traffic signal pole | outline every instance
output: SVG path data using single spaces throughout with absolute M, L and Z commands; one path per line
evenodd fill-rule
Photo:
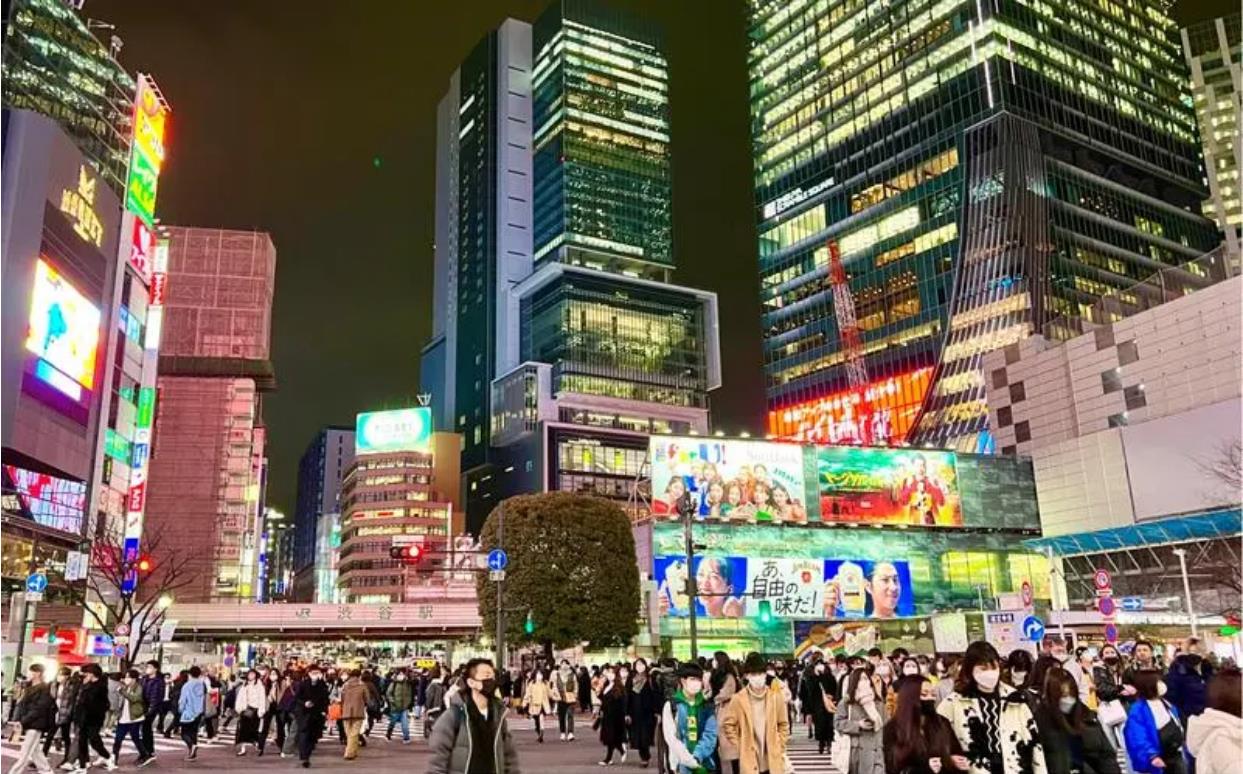
M 496 670 L 504 667 L 504 610 L 502 602 L 503 598 L 503 580 L 497 580 L 496 585 Z M 497 537 L 497 548 L 503 550 L 504 522 L 504 506 L 499 511 Z
M 694 547 L 692 527 L 692 513 L 694 509 L 693 503 L 688 493 L 684 493 L 677 502 L 676 506 L 683 521 L 683 525 L 687 572 L 687 591 L 689 599 L 688 613 L 690 640 L 690 660 L 695 661 L 698 657 L 697 617 L 696 607 L 698 595 L 696 574 L 694 570 Z

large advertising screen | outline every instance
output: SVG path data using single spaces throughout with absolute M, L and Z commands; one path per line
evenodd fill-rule
M 81 532 L 82 521 L 86 508 L 86 485 L 79 481 L 74 481 L 24 469 L 13 465 L 4 465 L 5 481 L 5 494 L 11 492 L 16 495 L 22 514 L 41 525 L 71 533 Z
M 962 515 L 954 453 L 925 450 L 898 450 L 840 447 L 819 447 L 815 450 L 820 520 L 826 522 L 860 522 L 936 526 L 962 526 Z
M 689 437 L 656 436 L 651 439 L 652 512 L 656 518 L 678 518 L 676 501 L 688 492 L 697 518 L 756 523 L 775 522 L 804 523 L 808 521 L 804 473 L 805 459 L 803 448 L 799 445 L 733 440 L 714 440 Z
M 696 614 L 708 619 L 753 618 L 759 615 L 761 601 L 767 602 L 772 616 L 785 619 L 888 619 L 915 615 L 915 594 L 909 564 L 905 561 L 874 561 L 855 559 L 825 559 L 809 557 L 762 558 L 706 554 L 694 558 L 693 566 L 698 592 Z M 690 600 L 687 591 L 688 572 L 684 556 L 655 556 L 654 571 L 663 616 L 688 617 Z
M 928 367 L 871 382 L 865 386 L 829 394 L 823 397 L 770 411 L 768 417 L 769 433 L 777 438 L 813 443 L 877 445 L 894 444 L 905 439 L 919 412 L 931 381 L 933 369 Z
M 26 344 L 26 349 L 54 369 L 55 374 L 44 368 L 35 370 L 43 379 L 64 392 L 77 389 L 65 383 L 64 376 L 82 388 L 90 389 L 94 387 L 96 359 L 101 315 L 99 309 L 74 287 L 47 261 L 38 259 L 36 266 Z M 70 394 L 76 401 L 81 394 Z
M 356 455 L 405 451 L 428 452 L 432 428 L 431 409 L 427 407 L 359 413 L 356 422 L 355 451 Z

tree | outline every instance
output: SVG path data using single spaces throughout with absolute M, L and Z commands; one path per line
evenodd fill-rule
M 70 581 L 60 578 L 75 603 L 84 607 L 95 628 L 115 639 L 118 625 L 123 623 L 129 630 L 126 656 L 120 659 L 122 670 L 128 669 L 137 658 L 144 643 L 155 641 L 166 614 L 166 602 L 174 598 L 177 591 L 193 581 L 187 569 L 189 552 L 166 540 L 163 528 L 144 531 L 140 553 L 136 556 L 125 556 L 122 550 L 123 536 L 115 530 L 105 530 L 104 536 L 92 545 L 89 574 L 85 580 Z M 124 593 L 126 577 L 137 577 L 136 593 Z
M 627 644 L 637 632 L 640 599 L 638 566 L 630 520 L 617 504 L 598 497 L 561 493 L 514 496 L 500 503 L 488 517 L 479 542 L 484 550 L 500 547 L 509 555 L 503 592 L 507 643 L 539 642 L 550 655 L 552 647 L 567 648 L 586 641 L 597 647 Z M 496 629 L 496 587 L 486 574 L 477 579 L 480 612 L 489 633 Z M 528 636 L 523 629 L 529 612 L 535 631 Z

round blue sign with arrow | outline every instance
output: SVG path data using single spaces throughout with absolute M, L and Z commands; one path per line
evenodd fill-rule
M 41 594 L 46 590 L 48 584 L 48 580 L 46 575 L 42 573 L 31 573 L 26 580 L 25 588 L 28 593 Z
M 1025 639 L 1033 642 L 1039 642 L 1045 637 L 1045 626 L 1043 621 L 1038 617 L 1033 615 L 1025 618 L 1021 626 L 1021 630 Z
M 487 560 L 488 568 L 492 571 L 500 571 L 506 569 L 508 562 L 508 558 L 506 552 L 502 549 L 497 548 L 492 550 L 488 553 Z

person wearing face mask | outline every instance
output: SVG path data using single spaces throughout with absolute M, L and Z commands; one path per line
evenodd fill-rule
M 882 734 L 882 744 L 885 756 L 885 767 L 887 774 L 953 774 L 967 769 L 969 764 L 948 721 L 936 712 L 936 700 L 935 683 L 920 676 L 903 676 L 895 686 L 896 697 L 894 715 L 885 725 Z
M 615 749 L 620 754 L 620 763 L 625 763 L 627 754 L 626 745 L 627 720 L 625 691 L 618 677 L 616 668 L 612 665 L 607 665 L 601 670 L 602 682 L 598 695 L 600 709 L 596 721 L 600 740 L 606 750 L 605 756 L 599 763 L 603 766 L 612 765 L 612 756 Z
M 522 700 L 522 705 L 533 719 L 538 743 L 544 743 L 542 722 L 545 715 L 551 715 L 553 711 L 550 686 L 542 669 L 536 668 L 526 683 Z
M 631 747 L 638 751 L 642 768 L 650 766 L 650 751 L 653 740 L 661 698 L 650 676 L 647 662 L 640 657 L 634 663 L 629 684 L 625 686 L 627 701 L 627 714 Z
M 838 708 L 839 685 L 838 680 L 822 661 L 813 667 L 813 674 L 807 693 L 813 719 L 815 738 L 818 744 L 819 755 L 827 753 L 834 740 L 834 718 Z
M 196 760 L 198 745 L 198 731 L 206 710 L 206 685 L 201 678 L 201 669 L 195 664 L 186 673 L 178 698 L 178 724 L 182 740 L 187 748 L 186 761 Z
M 141 733 L 143 720 L 146 710 L 140 676 L 137 670 L 131 669 L 122 675 L 120 693 L 121 707 L 117 715 L 117 724 L 114 734 L 112 761 L 119 761 L 120 752 L 126 736 L 131 738 L 138 754 L 136 765 L 141 766 L 147 765 L 151 757 L 142 739 Z
M 442 715 L 447 706 L 446 702 L 447 688 L 445 676 L 441 676 L 441 667 L 437 666 L 431 670 L 425 696 L 426 707 L 424 715 L 424 737 L 428 738 L 436 720 Z
M 1201 641 L 1193 636 L 1187 640 L 1186 650 L 1175 657 L 1165 678 L 1168 688 L 1167 701 L 1175 707 L 1184 721 L 1203 712 L 1207 702 L 1207 685 L 1213 674 L 1213 666 L 1203 658 Z
M 1133 675 L 1138 698 L 1131 705 L 1124 731 L 1127 752 L 1133 769 L 1140 774 L 1184 774 L 1187 769 L 1185 757 L 1183 720 L 1178 710 L 1166 700 L 1167 686 L 1159 671 L 1143 670 Z
M 294 712 L 297 729 L 297 749 L 302 768 L 309 768 L 311 756 L 324 730 L 326 717 L 330 701 L 330 688 L 324 678 L 324 670 L 318 665 L 312 665 L 308 670 L 307 679 L 299 683 L 294 696 Z
M 1034 700 L 1039 700 L 1039 691 L 1030 691 L 1032 672 L 1035 663 L 1030 652 L 1024 649 L 1015 649 L 1008 654 L 1003 671 L 1003 678 L 1005 682 L 1018 691 L 1026 693 Z
M 743 664 L 744 687 L 731 697 L 729 710 L 719 723 L 720 736 L 738 751 L 739 774 L 786 774 L 785 754 L 790 732 L 790 726 L 780 683 L 776 678 L 770 682 L 766 663 L 758 653 L 750 653 Z
M 252 669 L 246 673 L 244 682 L 235 690 L 234 709 L 238 717 L 236 741 L 238 745 L 237 756 L 245 756 L 250 745 L 259 746 L 259 727 L 260 721 L 268 711 L 267 691 L 256 670 Z
M 884 759 L 882 742 L 882 731 L 885 721 L 884 704 L 866 667 L 853 671 L 846 680 L 842 701 L 838 703 L 833 724 L 839 740 L 832 745 L 834 766 L 847 774 L 882 774 L 884 770 Z
M 574 741 L 574 705 L 578 696 L 580 684 L 579 679 L 568 660 L 563 660 L 557 672 L 552 681 L 552 699 L 556 704 L 560 737 L 561 741 Z
M 938 707 L 938 712 L 949 721 L 969 762 L 971 774 L 1045 774 L 1045 759 L 1036 724 L 1027 697 L 1001 682 L 1000 658 L 995 648 L 987 642 L 977 641 L 969 645 L 963 657 L 954 690 Z
M 44 666 L 37 663 L 28 668 L 28 682 L 9 719 L 21 726 L 22 742 L 18 757 L 10 769 L 10 774 L 24 774 L 29 765 L 34 765 L 40 774 L 49 774 L 53 771 L 42 746 L 43 734 L 52 732 L 56 727 L 57 704 L 50 687 L 44 680 Z
M 735 693 L 741 689 L 741 683 L 733 663 L 724 651 L 716 651 L 713 655 L 712 662 L 713 666 L 709 679 L 710 696 L 714 704 L 714 709 L 719 729 L 726 721 L 726 717 L 730 711 L 730 702 Z M 722 733 L 718 738 L 718 756 L 722 771 L 731 774 L 738 774 L 738 764 L 739 753 L 737 749 Z
M 1044 684 L 1045 690 L 1038 703 L 1035 713 L 1049 774 L 1119 774 L 1117 755 L 1095 713 L 1080 700 L 1078 685 L 1068 671 L 1056 667 L 1048 670 Z
M 391 740 L 394 728 L 399 723 L 402 736 L 403 744 L 410 744 L 410 713 L 415 704 L 415 689 L 409 680 L 408 675 L 404 669 L 399 669 L 394 674 L 385 691 L 385 695 L 388 707 L 389 719 L 388 727 L 385 735 L 387 740 Z
M 450 697 L 448 707 L 434 724 L 428 744 L 431 755 L 427 769 L 428 774 L 518 774 L 518 758 L 506 721 L 507 711 L 497 693 L 496 673 L 491 661 L 484 659 L 472 659 L 464 666 L 465 690 L 459 690 Z
M 672 697 L 663 707 L 661 726 L 666 747 L 669 769 L 680 774 L 703 774 L 716 770 L 715 753 L 718 737 L 718 727 L 713 704 L 703 697 L 703 669 L 694 663 L 682 666 L 677 672 L 678 685 Z

